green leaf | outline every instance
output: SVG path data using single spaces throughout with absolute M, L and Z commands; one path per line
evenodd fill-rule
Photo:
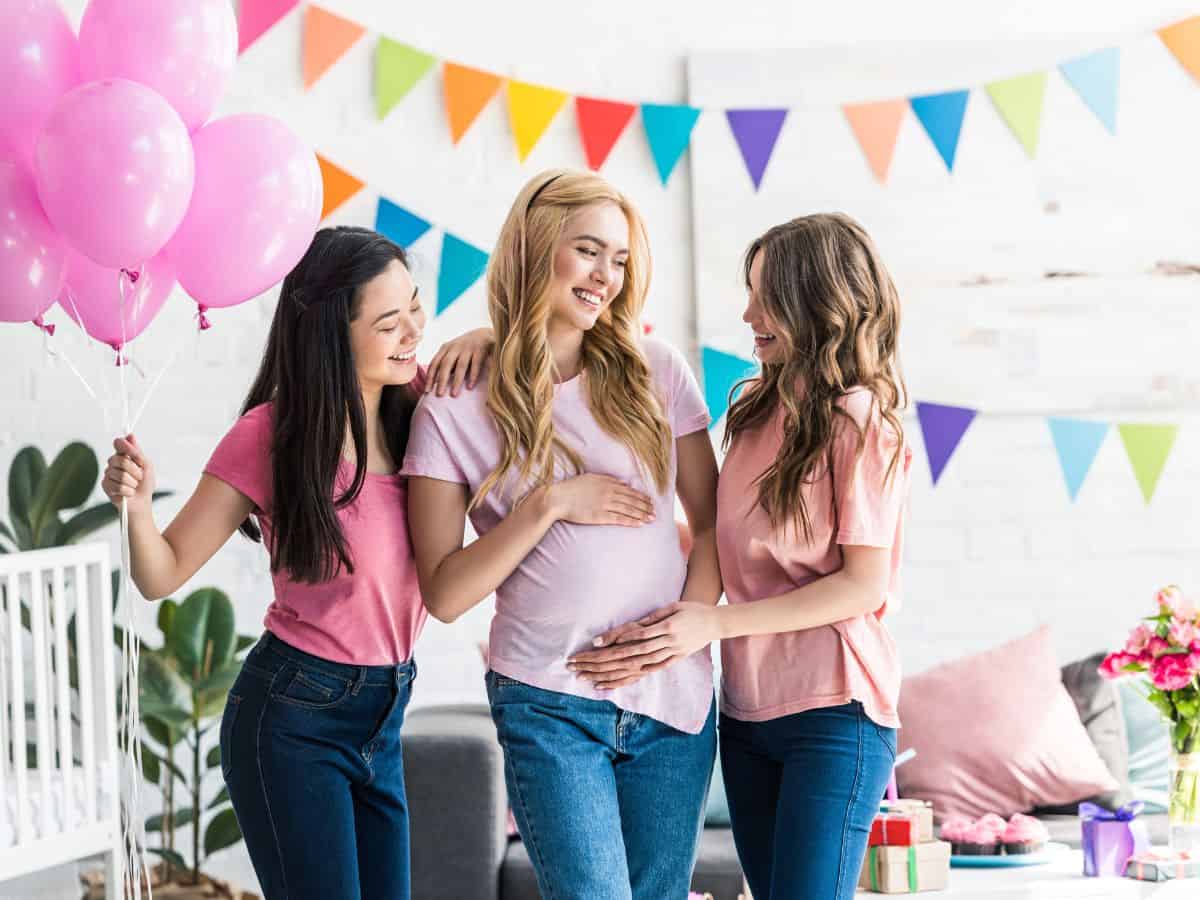
M 159 608 L 156 621 L 158 627 L 164 638 L 164 647 L 169 638 L 173 622 L 180 605 L 172 598 L 167 598 L 162 600 Z
M 235 653 L 239 653 L 252 646 L 260 639 L 257 637 L 245 635 L 239 635 L 237 638 Z
M 210 749 L 206 757 L 206 763 L 208 768 L 216 768 L 220 763 L 220 748 L 218 744 Z
M 227 802 L 230 802 L 230 796 L 227 787 L 223 785 L 219 793 L 210 803 L 207 808 L 211 810 Z
M 30 550 L 35 549 L 31 531 L 27 523 L 14 519 L 13 520 L 13 527 L 18 541 L 17 550 Z
M 41 545 L 41 532 L 52 521 L 57 522 L 57 513 L 61 510 L 75 508 L 85 503 L 95 488 L 99 475 L 98 459 L 92 449 L 81 442 L 73 442 L 63 449 L 55 458 L 39 484 L 30 502 L 29 523 L 35 541 Z
M 242 834 L 232 807 L 221 811 L 209 822 L 204 835 L 204 850 L 206 856 L 237 843 L 242 840 Z
M 174 866 L 181 869 L 188 869 L 189 867 L 183 857 L 177 851 L 164 848 L 148 847 L 146 850 L 159 856 L 170 863 Z
M 173 828 L 177 828 L 182 827 L 191 823 L 195 817 L 193 809 L 189 807 L 176 811 L 173 820 Z M 163 830 L 163 822 L 165 818 L 165 814 L 157 814 L 148 817 L 145 824 L 145 828 L 147 832 L 158 832 Z
M 139 700 L 142 717 L 156 719 L 173 728 L 184 727 L 190 723 L 192 706 L 191 690 L 180 674 L 170 667 L 159 651 L 152 651 L 147 649 L 141 655 L 139 671 Z
M 53 512 L 43 524 L 39 531 L 32 532 L 32 539 L 35 545 L 35 549 L 45 549 L 59 546 L 58 536 L 62 525 L 57 513 Z
M 15 546 L 17 544 L 17 540 L 10 529 L 4 522 L 0 521 L 0 536 L 4 537 L 8 541 Z
M 161 768 L 159 757 L 151 751 L 143 741 L 142 750 L 142 772 L 146 781 L 156 786 L 160 784 L 161 774 Z
M 28 446 L 21 449 L 14 458 L 10 467 L 8 483 L 9 499 L 9 514 L 22 549 L 32 549 L 31 543 L 28 539 L 31 509 L 34 495 L 46 473 L 47 468 L 44 457 L 38 447 Z M 26 540 L 20 540 L 24 531 Z
M 237 660 L 221 669 L 214 672 L 196 686 L 196 704 L 199 718 L 204 719 L 220 715 L 224 708 L 228 693 L 240 672 L 241 664 Z
M 204 588 L 190 594 L 176 613 L 169 640 L 169 646 L 182 671 L 195 681 L 226 666 L 233 659 L 236 642 L 236 634 L 233 607 L 226 594 L 215 588 Z
M 94 532 L 108 525 L 116 523 L 119 519 L 119 509 L 110 502 L 93 506 L 76 514 L 64 522 L 59 532 L 59 539 L 62 545 L 75 543 Z

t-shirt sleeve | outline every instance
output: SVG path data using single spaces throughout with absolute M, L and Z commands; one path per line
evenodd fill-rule
M 272 494 L 271 447 L 271 423 L 268 405 L 264 404 L 249 411 L 237 420 L 215 449 L 203 471 L 225 482 L 250 499 L 259 512 L 269 514 Z
M 657 356 L 664 371 L 660 381 L 664 388 L 669 423 L 676 438 L 684 436 L 707 428 L 711 420 L 703 394 L 689 365 L 681 353 L 672 346 L 661 341 L 651 339 L 647 341 L 648 355 L 654 367 Z
M 426 395 L 417 406 L 411 423 L 406 451 L 400 474 L 409 477 L 427 477 L 460 484 L 469 485 L 469 479 L 456 459 L 434 408 L 439 399 L 432 395 Z
M 858 433 L 851 423 L 843 419 L 836 423 L 833 450 L 834 501 L 838 512 L 836 543 L 887 548 L 895 542 L 908 491 L 912 452 L 907 444 L 901 447 L 893 470 L 888 471 L 901 440 L 899 435 L 882 419 L 872 405 L 859 416 L 853 408 L 849 411 L 864 429 L 862 450 L 857 455 Z M 866 407 L 866 402 L 851 405 Z

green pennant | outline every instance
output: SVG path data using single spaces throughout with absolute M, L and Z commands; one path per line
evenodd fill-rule
M 423 78 L 436 62 L 436 57 L 381 35 L 377 44 L 375 74 L 375 94 L 378 118 L 383 119 L 406 94 Z
M 1118 425 L 1118 430 L 1147 505 L 1151 502 L 1159 479 L 1176 438 L 1178 430 L 1178 425 L 1130 424 Z
M 1037 72 L 990 83 L 984 87 L 1003 118 L 1022 145 L 1030 159 L 1035 157 L 1039 136 L 1041 115 L 1047 79 L 1046 72 Z

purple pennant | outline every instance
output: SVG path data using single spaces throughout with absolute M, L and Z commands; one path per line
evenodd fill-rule
M 787 109 L 727 109 L 726 115 L 756 190 L 760 185 L 788 111 Z
M 917 402 L 917 413 L 922 431 L 933 482 L 936 485 L 946 465 L 953 454 L 967 429 L 977 414 L 977 410 L 960 407 Z

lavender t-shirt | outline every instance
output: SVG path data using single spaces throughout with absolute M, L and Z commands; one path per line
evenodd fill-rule
M 544 689 L 613 702 L 617 707 L 653 718 L 687 733 L 699 733 L 713 702 L 713 674 L 707 649 L 626 687 L 600 693 L 565 667 L 568 655 L 589 647 L 595 635 L 678 600 L 687 574 L 675 522 L 675 449 L 672 445 L 669 488 L 660 494 L 630 449 L 602 430 L 589 409 L 582 375 L 555 386 L 553 420 L 557 434 L 581 455 L 585 472 L 611 475 L 655 498 L 656 520 L 639 527 L 583 525 L 557 521 L 498 589 L 489 645 L 489 665 L 498 673 Z M 496 427 L 486 406 L 487 378 L 456 398 L 425 395 L 415 412 L 402 474 L 465 484 L 473 494 L 498 463 L 500 452 Z M 681 354 L 662 342 L 647 338 L 642 345 L 669 425 L 676 438 L 707 428 L 709 417 L 696 381 Z M 511 471 L 469 516 L 477 534 L 484 535 L 508 515 L 521 492 L 512 490 L 516 477 Z

